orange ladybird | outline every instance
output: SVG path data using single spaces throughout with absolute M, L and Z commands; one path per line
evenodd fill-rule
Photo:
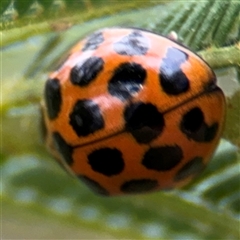
M 216 78 L 212 70 L 199 56 L 180 44 L 168 38 L 144 30 L 131 28 L 109 28 L 98 31 L 76 44 L 70 52 L 64 64 L 51 74 L 45 85 L 43 105 L 43 113 L 46 130 L 46 142 L 51 152 L 69 171 L 73 173 L 96 193 L 104 195 L 118 195 L 138 193 L 169 189 L 182 186 L 188 183 L 206 167 L 219 141 L 223 126 L 225 110 L 225 99 L 222 91 L 216 84 Z

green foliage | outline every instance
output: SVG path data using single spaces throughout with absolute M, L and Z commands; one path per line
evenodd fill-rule
M 52 22 L 57 25 L 59 24 L 59 20 L 64 20 L 65 23 L 70 21 L 72 24 L 76 22 L 80 22 L 88 20 L 106 15 L 113 15 L 118 12 L 122 10 L 137 9 L 146 6 L 157 4 L 156 2 L 152 1 L 142 1 L 134 0 L 130 1 L 112 0 L 44 0 L 3 0 L 3 3 L 0 4 L 0 22 L 2 26 L 2 29 L 8 30 L 14 28 L 22 26 L 32 25 L 34 23 L 42 23 L 46 22 L 51 25 Z M 44 27 L 41 31 L 47 31 Z M 57 28 L 60 26 L 56 26 Z
M 27 13 L 33 1 L 15 1 L 14 10 L 18 12 L 18 19 L 4 19 L 2 35 L 2 55 L 1 74 L 2 78 L 1 125 L 1 160 L 2 238 L 21 239 L 120 239 L 239 239 L 240 195 L 239 163 L 240 157 L 239 149 L 240 143 L 240 73 L 239 17 L 240 1 L 175 1 L 150 7 L 145 7 L 156 3 L 144 1 L 138 2 L 139 8 L 144 5 L 143 9 L 132 10 L 137 1 L 128 5 L 116 1 L 110 6 L 104 6 L 107 1 L 66 1 L 64 20 L 70 23 L 65 31 L 51 27 L 54 19 L 62 22 L 61 14 L 51 15 L 52 4 L 59 1 L 38 1 L 47 13 L 28 20 Z M 222 140 L 210 164 L 200 177 L 184 189 L 137 196 L 107 198 L 95 196 L 83 185 L 63 172 L 47 153 L 41 139 L 39 103 L 41 99 L 43 86 L 49 70 L 57 64 L 64 53 L 72 44 L 90 32 L 102 27 L 117 25 L 146 28 L 166 35 L 171 31 L 176 31 L 181 41 L 199 52 L 214 68 L 227 97 L 228 108 L 224 136 L 226 140 Z M 10 0 L 3 0 L 0 11 L 3 17 Z M 85 12 L 76 9 L 74 13 L 68 12 L 76 6 L 77 2 L 83 6 Z M 116 14 L 116 9 L 129 10 Z

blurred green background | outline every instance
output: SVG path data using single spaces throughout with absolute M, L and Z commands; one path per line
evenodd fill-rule
M 240 239 L 240 156 L 239 152 L 240 138 L 240 0 L 221 1 L 217 0 L 207 1 L 121 1 L 73 0 L 69 1 L 53 0 L 24 0 L 1 0 L 0 8 L 1 24 L 1 137 L 1 239 L 235 239 Z M 47 152 L 41 138 L 39 106 L 42 96 L 43 86 L 49 72 L 73 43 L 95 30 L 107 26 L 141 27 L 166 35 L 173 31 L 177 33 L 180 41 L 203 56 L 215 70 L 219 83 L 227 96 L 227 108 L 226 125 L 223 137 L 211 162 L 203 174 L 190 185 L 180 190 L 142 195 L 106 198 L 96 196 L 83 185 L 63 172 Z

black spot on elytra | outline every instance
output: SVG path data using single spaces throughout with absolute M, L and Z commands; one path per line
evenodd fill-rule
M 52 136 L 53 138 L 55 148 L 62 156 L 65 161 L 68 165 L 72 165 L 73 163 L 72 155 L 73 151 L 73 147 L 68 144 L 67 143 L 60 134 L 61 133 L 55 132 L 54 132 Z
M 208 126 L 205 122 L 204 115 L 201 109 L 197 107 L 196 107 L 184 114 L 180 126 L 181 131 L 185 134 L 186 134 L 188 138 L 192 139 L 198 142 L 208 142 L 212 141 L 215 137 L 217 133 L 218 129 L 218 123 L 214 123 L 210 126 Z
M 163 90 L 168 94 L 173 95 L 177 95 L 185 92 L 188 91 L 189 87 L 189 81 L 188 79 L 181 69 L 181 64 L 187 61 L 188 59 L 188 55 L 180 50 L 175 48 L 169 48 L 167 51 L 166 57 L 163 58 L 160 67 L 160 72 L 159 76 L 160 84 Z
M 146 192 L 151 191 L 158 187 L 158 183 L 157 180 L 147 179 L 136 179 L 128 181 L 124 183 L 123 183 L 121 187 L 121 191 L 124 193 L 142 193 Z
M 53 120 L 54 119 L 57 117 L 61 109 L 62 102 L 61 89 L 60 81 L 58 79 L 54 78 L 55 79 L 48 79 L 45 85 L 44 93 L 44 97 L 46 105 L 47 112 L 49 119 Z
M 104 126 L 104 121 L 99 107 L 94 101 L 85 99 L 81 99 L 83 100 L 78 100 L 74 106 L 72 112 L 71 112 L 69 117 L 70 121 L 69 122 L 76 134 L 81 137 L 82 136 L 86 136 L 95 132 L 98 130 L 102 129 Z
M 176 181 L 180 181 L 185 179 L 191 176 L 197 175 L 198 174 L 203 170 L 205 166 L 203 162 L 203 158 L 201 157 L 195 157 L 184 165 L 176 174 L 174 180 Z
M 122 172 L 124 168 L 124 161 L 122 157 L 122 153 L 119 150 L 110 148 L 103 148 L 94 151 L 88 155 L 88 162 L 93 170 L 100 173 L 105 175 L 106 176 L 111 176 L 116 175 Z
M 104 40 L 102 32 L 96 32 L 94 33 L 88 37 L 87 41 L 84 46 L 82 50 L 82 51 L 93 50 L 97 49 L 98 47 Z
M 103 70 L 104 62 L 102 59 L 103 58 L 95 57 L 90 57 L 84 62 L 80 64 L 75 65 L 71 70 L 70 75 L 70 81 L 75 85 L 77 85 L 83 87 L 88 85 L 93 81 L 94 81 L 99 73 Z
M 217 81 L 216 77 L 214 74 L 212 78 L 209 78 L 208 82 L 206 82 L 203 86 L 203 91 L 207 93 L 209 93 L 220 90 L 221 92 L 221 89 L 216 85 Z
M 143 84 L 144 84 L 146 77 L 146 70 L 139 64 L 132 62 L 130 63 L 125 63 L 121 64 L 118 68 L 116 68 L 112 77 L 109 82 L 108 89 L 109 93 L 123 101 L 130 98 L 133 94 L 135 94 L 141 90 Z
M 125 126 L 126 130 L 131 133 L 138 143 L 148 143 L 159 136 L 162 132 L 164 125 L 164 120 L 163 116 L 154 105 L 148 103 L 136 102 L 138 103 L 133 103 L 128 106 L 127 107 L 124 112 Z
M 109 192 L 104 188 L 97 182 L 91 179 L 86 176 L 79 175 L 78 178 L 88 186 L 94 193 L 105 196 L 109 196 Z
M 142 164 L 148 169 L 159 171 L 168 171 L 172 169 L 178 165 L 181 161 L 183 158 L 183 153 L 181 149 L 178 145 L 173 145 L 175 146 L 171 146 L 153 147 L 151 148 L 146 152 L 142 161 Z
M 119 41 L 115 43 L 114 43 L 113 47 L 116 52 L 121 55 L 126 55 L 130 56 L 135 55 L 145 55 L 149 48 L 149 46 L 148 39 L 142 35 L 143 34 L 139 31 L 135 30 L 130 34 L 129 35 L 124 37 Z

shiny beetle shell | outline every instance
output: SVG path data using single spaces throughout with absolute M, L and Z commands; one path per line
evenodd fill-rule
M 140 193 L 170 189 L 183 186 L 188 183 L 202 171 L 209 161 L 219 141 L 223 126 L 225 111 L 225 99 L 222 91 L 216 84 L 216 78 L 212 70 L 199 56 L 180 44 L 165 37 L 144 30 L 127 28 L 110 28 L 98 31 L 78 43 L 73 47 L 64 63 L 57 70 L 51 74 L 46 82 L 44 93 L 43 108 L 44 123 L 46 130 L 45 140 L 49 149 L 62 165 L 86 184 L 96 193 L 104 195 L 118 195 Z

